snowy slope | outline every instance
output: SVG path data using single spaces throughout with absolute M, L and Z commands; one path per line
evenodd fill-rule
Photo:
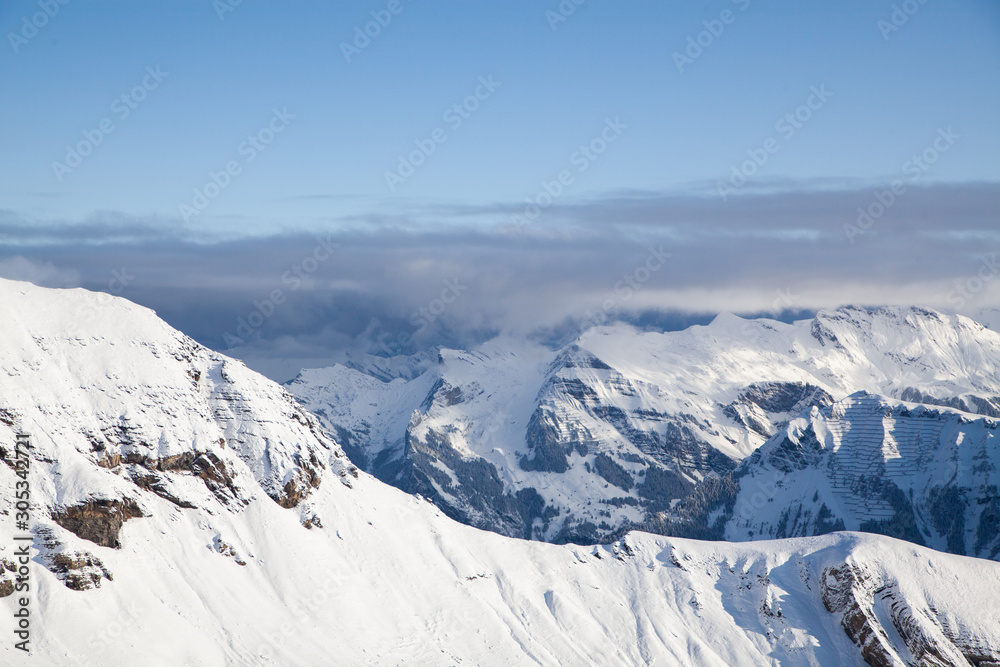
M 884 533 L 950 552 L 997 559 L 1000 552 L 1000 421 L 945 408 L 931 408 L 859 392 L 827 408 L 814 408 L 795 420 L 745 461 L 732 476 L 739 486 L 725 523 L 724 537 L 736 540 L 816 534 L 836 529 L 859 530 Z
M 822 407 L 860 390 L 1000 417 L 1000 335 L 969 319 L 918 308 L 863 309 L 847 307 L 792 324 L 722 315 L 710 324 L 670 333 L 643 333 L 624 325 L 590 329 L 565 349 L 552 351 L 505 335 L 473 351 L 440 350 L 439 362 L 414 379 L 374 383 L 371 375 L 341 366 L 304 371 L 287 387 L 343 444 L 354 461 L 386 482 L 429 498 L 458 520 L 505 534 L 559 542 L 602 540 L 669 508 L 704 480 L 724 475 L 804 409 Z
M 699 542 L 634 533 L 608 547 L 561 546 L 510 539 L 453 522 L 433 506 L 352 469 L 278 386 L 171 330 L 150 312 L 118 299 L 78 291 L 56 291 L 0 280 L 0 406 L 0 447 L 9 462 L 16 432 L 27 431 L 32 439 L 31 663 L 41 665 L 453 665 L 457 664 L 748 665 L 768 664 L 875 665 L 925 664 L 934 656 L 944 665 L 1000 662 L 1000 563 L 938 553 L 886 537 L 844 533 L 815 538 L 736 544 Z M 12 555 L 14 469 L 0 464 L 0 560 L 10 562 Z M 7 629 L 0 655 L 3 664 L 23 663 Z M 0 595 L 10 589 L 12 574 L 0 573 Z
M 27 284 L 5 281 L 0 306 L 4 343 L 0 353 L 0 423 L 32 433 L 39 451 L 62 446 L 75 457 L 97 465 L 98 470 L 73 472 L 68 484 L 46 490 L 57 504 L 72 505 L 84 499 L 97 474 L 116 492 L 128 492 L 141 476 L 151 485 L 160 472 L 176 468 L 191 471 L 194 455 L 203 456 L 202 467 L 216 468 L 219 477 L 238 460 L 250 467 L 253 482 L 281 504 L 294 504 L 312 491 L 319 470 L 336 462 L 338 471 L 348 466 L 339 447 L 323 436 L 313 419 L 288 394 L 239 363 L 204 348 L 159 320 L 153 312 L 120 299 L 78 290 L 45 291 Z M 217 484 L 216 493 L 239 505 L 244 489 Z
M 348 665 L 750 665 L 773 664 L 863 665 L 861 645 L 872 635 L 899 664 L 917 664 L 912 654 L 929 645 L 958 665 L 960 654 L 1000 658 L 1000 565 L 942 554 L 886 538 L 845 533 L 817 538 L 743 544 L 709 543 L 631 534 L 622 548 L 559 546 L 513 540 L 451 522 L 420 501 L 364 477 L 353 489 L 319 490 L 317 508 L 328 519 L 323 528 L 304 529 L 293 514 L 262 498 L 242 514 L 150 507 L 152 516 L 126 524 L 121 551 L 87 545 L 115 576 L 97 589 L 75 592 L 38 567 L 34 663 L 42 665 L 257 665 L 329 664 Z M 211 547 L 220 534 L 240 551 L 245 567 Z M 902 638 L 911 618 L 919 622 L 920 634 Z M 10 642 L 3 643 L 4 661 L 12 660 Z M 856 632 L 858 614 L 869 630 Z

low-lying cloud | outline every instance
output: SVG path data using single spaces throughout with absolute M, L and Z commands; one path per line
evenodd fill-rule
M 721 199 L 710 195 L 628 192 L 586 201 L 555 203 L 529 225 L 509 223 L 519 205 L 425 207 L 393 222 L 337 221 L 323 233 L 287 233 L 267 237 L 207 241 L 182 234 L 177 227 L 123 219 L 93 221 L 60 238 L 56 224 L 40 230 L 8 212 L 0 222 L 7 244 L 0 258 L 0 275 L 55 286 L 79 285 L 117 294 L 155 309 L 164 319 L 208 346 L 241 356 L 282 380 L 298 365 L 323 365 L 350 349 L 386 354 L 411 352 L 434 345 L 471 346 L 506 329 L 559 341 L 588 325 L 618 318 L 666 329 L 706 321 L 720 311 L 789 316 L 844 304 L 914 304 L 967 313 L 1000 306 L 995 253 L 1000 249 L 1000 183 L 911 186 L 869 222 L 860 216 L 878 199 L 879 187 L 772 188 Z

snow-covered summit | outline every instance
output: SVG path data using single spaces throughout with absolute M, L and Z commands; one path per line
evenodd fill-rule
M 156 488 L 164 470 L 181 469 L 203 476 L 211 490 L 237 504 L 245 493 L 244 484 L 256 484 L 283 506 L 297 505 L 320 481 L 319 470 L 331 467 L 339 471 L 348 466 L 340 448 L 322 433 L 313 418 L 279 387 L 237 362 L 207 349 L 167 325 L 151 311 L 120 298 L 79 290 L 52 290 L 6 280 L 0 282 L 0 321 L 4 325 L 0 354 L 0 429 L 28 431 L 40 457 L 58 470 L 73 470 L 72 484 L 38 488 L 39 500 L 66 508 L 95 498 L 95 489 L 108 496 L 128 496 L 143 485 Z M 245 480 L 228 479 L 236 459 L 245 464 L 253 475 Z
M 456 518 L 497 532 L 554 541 L 591 541 L 613 535 L 623 526 L 637 525 L 676 502 L 708 476 L 724 475 L 804 409 L 826 406 L 859 390 L 904 400 L 948 406 L 993 417 L 1000 416 L 1000 335 L 972 320 L 921 308 L 871 308 L 845 307 L 790 324 L 721 314 L 709 325 L 663 333 L 642 332 L 623 324 L 592 328 L 560 351 L 503 337 L 470 351 L 441 350 L 439 362 L 411 381 L 374 382 L 362 372 L 341 367 L 303 371 L 288 387 L 341 441 L 355 462 L 384 480 L 431 499 Z

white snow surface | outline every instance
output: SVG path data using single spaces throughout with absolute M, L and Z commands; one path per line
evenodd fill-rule
M 816 517 L 823 505 L 832 519 L 840 519 L 847 530 L 860 530 L 865 522 L 878 522 L 893 518 L 899 508 L 894 507 L 884 489 L 889 484 L 905 498 L 914 512 L 913 521 L 924 544 L 941 550 L 950 549 L 960 553 L 997 559 L 1000 544 L 997 540 L 997 490 L 1000 484 L 1000 421 L 948 408 L 910 403 L 859 392 L 823 408 L 814 407 L 797 418 L 744 462 L 732 518 L 726 524 L 725 539 L 742 540 L 801 535 L 808 519 Z M 944 492 L 956 494 L 949 504 L 935 508 L 935 499 Z
M 837 401 L 860 390 L 901 399 L 914 390 L 929 399 L 970 401 L 970 397 L 1000 397 L 1000 334 L 969 318 L 916 307 L 843 308 L 790 324 L 721 314 L 710 325 L 663 333 L 643 332 L 624 324 L 592 328 L 562 350 L 551 350 L 505 334 L 471 351 L 440 350 L 439 362 L 414 379 L 378 380 L 360 370 L 340 366 L 304 370 L 287 387 L 331 431 L 352 439 L 348 451 L 369 471 L 373 460 L 402 459 L 405 440 L 448 447 L 459 457 L 492 462 L 508 493 L 535 488 L 548 506 L 561 511 L 544 532 L 537 524 L 531 537 L 552 540 L 572 521 L 607 522 L 612 527 L 638 522 L 644 517 L 638 488 L 650 463 L 677 470 L 693 484 L 703 478 L 707 469 L 637 445 L 635 433 L 651 433 L 665 443 L 682 430 L 736 462 L 754 451 L 803 408 L 769 413 L 739 398 L 750 386 L 762 383 L 798 383 L 819 388 Z M 535 410 L 550 412 L 566 442 L 582 437 L 592 442 L 586 454 L 570 450 L 568 471 L 525 470 L 519 461 L 532 456 L 525 435 Z M 595 456 L 609 454 L 637 483 L 629 489 L 620 488 L 595 472 Z M 560 388 L 571 382 L 593 393 L 589 404 Z M 432 480 L 439 497 L 451 504 L 454 492 Z M 476 524 L 476 510 L 463 506 L 470 522 Z M 745 423 L 733 420 L 733 405 Z
M 723 453 L 738 459 L 758 448 L 767 437 L 738 428 L 720 411 L 750 384 L 767 381 L 811 383 L 827 391 L 837 400 L 860 390 L 896 397 L 909 386 L 936 397 L 960 397 L 971 393 L 1000 395 L 1000 334 L 962 315 L 945 315 L 929 309 L 900 307 L 864 308 L 846 307 L 791 324 L 765 319 L 744 319 L 732 314 L 720 314 L 711 324 L 665 333 L 642 332 L 625 323 L 588 329 L 571 345 L 609 365 L 612 370 L 596 368 L 560 369 L 562 376 L 582 378 L 593 387 L 602 387 L 601 398 L 616 407 L 690 414 L 720 426 L 718 434 L 704 436 Z M 378 384 L 365 382 L 369 374 L 343 366 L 303 370 L 288 388 L 313 410 L 330 406 L 337 415 L 367 421 L 375 415 L 364 407 L 398 406 L 402 411 L 419 409 L 428 374 L 459 387 L 474 383 L 478 389 L 452 414 L 441 415 L 440 420 L 492 421 L 472 444 L 483 457 L 497 444 L 516 449 L 523 447 L 523 429 L 537 399 L 548 368 L 560 353 L 504 334 L 472 352 L 441 350 L 439 363 L 414 380 L 396 379 Z M 624 401 L 608 380 L 622 378 L 642 390 Z M 399 387 L 417 381 L 419 389 L 406 397 Z M 501 434 L 495 424 L 504 423 Z
M 35 559 L 31 567 L 31 664 L 44 665 L 864 665 L 861 652 L 823 601 L 823 589 L 833 581 L 829 568 L 850 565 L 863 577 L 856 596 L 891 664 L 917 664 L 919 643 L 907 642 L 898 627 L 928 643 L 952 665 L 964 654 L 1000 656 L 1000 564 L 936 552 L 888 538 L 854 533 L 741 544 L 701 542 L 633 533 L 614 546 L 558 546 L 512 539 L 452 522 L 431 505 L 363 474 L 352 475 L 337 445 L 317 433 L 280 387 L 175 332 L 148 311 L 123 300 L 76 290 L 60 291 L 0 280 L 0 408 L 16 419 L 0 422 L 0 446 L 12 451 L 17 428 L 29 432 L 34 446 L 31 479 Z M 132 483 L 130 463 L 101 467 L 87 435 L 125 420 L 132 438 L 121 448 L 154 459 L 190 451 L 212 451 L 228 464 L 240 497 L 210 492 L 202 480 L 180 470 L 161 473 L 173 496 L 195 505 L 187 508 Z M 54 524 L 51 512 L 89 498 L 121 499 L 135 499 L 145 515 L 123 524 L 120 549 L 98 546 Z M 91 553 L 114 577 L 89 590 L 71 590 L 43 565 L 43 550 Z M 299 474 L 298 461 L 318 459 L 321 482 L 296 508 L 284 509 L 268 495 Z M 9 465 L 0 465 L 0 558 L 11 558 L 15 474 Z M 28 664 L 13 644 L 8 613 L 0 663 Z

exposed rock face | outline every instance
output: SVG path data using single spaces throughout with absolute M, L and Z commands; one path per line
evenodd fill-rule
M 83 591 L 93 588 L 99 588 L 103 579 L 110 581 L 114 578 L 101 561 L 90 553 L 77 551 L 69 553 L 57 553 L 50 556 L 47 560 L 48 569 L 55 574 L 64 584 L 68 588 L 79 591 Z
M 944 667 L 954 665 L 970 665 L 974 667 L 994 667 L 1000 664 L 1000 652 L 962 633 L 960 628 L 949 622 L 934 609 L 914 609 L 896 583 L 877 580 L 861 566 L 846 563 L 826 568 L 820 578 L 822 600 L 827 610 L 840 616 L 845 633 L 860 649 L 865 662 L 873 667 L 896 667 L 904 659 L 903 665 Z M 909 655 L 902 653 L 889 634 L 902 638 Z M 887 617 L 891 626 L 885 627 L 882 620 Z
M 883 534 L 952 553 L 995 559 L 1000 558 L 1000 495 L 997 491 L 1000 462 L 1000 421 L 984 417 L 977 418 L 945 408 L 915 406 L 860 392 L 823 409 L 810 409 L 773 437 L 731 473 L 719 478 L 706 478 L 675 505 L 637 526 L 643 529 L 676 536 L 709 539 L 747 540 L 811 536 L 846 530 Z
M 975 417 L 946 408 L 915 406 L 860 392 L 823 409 L 814 408 L 792 422 L 740 465 L 731 477 L 741 488 L 730 509 L 718 511 L 726 515 L 725 538 L 737 540 L 815 535 L 836 530 L 856 530 L 879 533 L 953 553 L 995 559 L 1000 557 L 1000 499 L 996 490 L 1000 477 L 1000 421 L 986 417 Z
M 750 385 L 738 395 L 737 399 L 724 408 L 724 414 L 735 422 L 766 438 L 774 434 L 776 428 L 785 425 L 779 420 L 776 424 L 773 416 L 783 414 L 796 414 L 813 406 L 823 407 L 834 402 L 833 397 L 825 390 L 815 385 L 801 382 L 759 382 Z
M 35 538 L 34 545 L 38 552 L 37 560 L 51 572 L 70 590 L 82 591 L 101 587 L 103 580 L 112 581 L 113 577 L 111 573 L 98 558 L 89 552 L 70 548 L 55 536 L 53 527 L 41 525 L 34 528 Z
M 531 539 L 536 518 L 543 531 L 554 513 L 534 489 L 523 489 L 513 494 L 504 485 L 495 466 L 483 459 L 461 456 L 450 439 L 455 436 L 448 432 L 430 431 L 420 440 L 407 433 L 407 460 L 399 473 L 397 483 L 402 489 L 429 499 L 454 519 L 514 537 Z M 442 471 L 442 464 L 447 467 L 448 472 Z
M 971 413 L 980 414 L 994 418 L 1000 418 L 1000 396 L 983 396 L 972 394 L 967 394 L 959 396 L 938 397 L 914 387 L 907 387 L 900 393 L 899 398 L 904 401 L 949 407 Z
M 565 473 L 569 468 L 568 457 L 574 452 L 585 457 L 596 444 L 594 437 L 583 425 L 571 422 L 562 424 L 550 406 L 537 408 L 529 422 L 525 437 L 525 441 L 529 454 L 518 459 L 522 470 L 557 473 Z M 561 389 L 568 389 L 572 392 L 575 388 L 569 388 L 563 385 Z
M 58 524 L 81 538 L 105 547 L 120 548 L 119 533 L 124 522 L 130 519 L 144 516 L 141 510 L 133 500 L 127 498 L 122 500 L 97 499 L 63 509 L 53 513 L 52 518 Z
M 823 572 L 820 582 L 823 602 L 828 612 L 841 614 L 841 623 L 846 633 L 860 649 L 867 664 L 877 667 L 894 667 L 895 663 L 891 654 L 891 643 L 872 608 L 872 590 L 867 585 L 869 577 L 847 564 L 838 567 L 830 567 Z
M 841 308 L 792 325 L 720 315 L 710 326 L 663 334 L 641 333 L 624 326 L 594 328 L 560 350 L 540 349 L 505 337 L 474 351 L 440 350 L 437 364 L 396 359 L 305 371 L 288 386 L 344 444 L 355 463 L 388 483 L 428 498 L 457 520 L 504 534 L 558 542 L 612 541 L 631 528 L 722 536 L 718 512 L 710 516 L 697 506 L 722 490 L 715 480 L 729 476 L 740 461 L 810 408 L 823 409 L 859 390 L 991 415 L 1000 410 L 1000 336 L 972 321 L 918 308 Z M 764 533 L 774 537 L 817 534 L 852 526 L 924 543 L 919 509 L 909 507 L 905 488 L 897 481 L 873 471 L 853 480 L 838 478 L 838 488 L 850 488 L 853 497 L 876 498 L 885 510 L 853 525 L 829 497 L 791 508 Z M 984 487 L 973 492 L 943 486 L 934 499 L 935 531 L 949 534 L 953 551 L 987 553 L 1000 526 L 1000 501 Z M 780 476 L 807 470 L 817 463 L 819 434 L 805 433 L 774 448 L 769 464 Z M 972 523 L 961 524 L 959 506 L 984 506 Z M 777 482 L 754 477 L 747 483 L 769 487 Z M 702 484 L 708 492 L 690 496 Z M 696 514 L 708 523 L 691 523 Z
M 211 450 L 202 452 L 192 451 L 156 459 L 141 457 L 132 458 L 124 463 L 128 477 L 137 486 L 145 490 L 150 491 L 182 508 L 195 508 L 193 503 L 178 496 L 172 489 L 173 475 L 190 475 L 201 479 L 208 490 L 224 504 L 239 508 L 247 503 L 247 492 L 238 485 L 230 465 L 217 454 Z M 121 464 L 120 460 L 104 466 L 100 460 L 97 464 L 115 471 Z
M 14 580 L 17 570 L 17 566 L 15 562 L 3 557 L 0 561 L 0 598 L 6 597 L 10 595 L 14 592 Z
M 78 472 L 74 482 L 59 489 L 32 487 L 32 501 L 38 505 L 36 528 L 60 526 L 81 539 L 103 547 L 120 548 L 122 524 L 147 512 L 200 509 L 242 511 L 259 490 L 282 508 L 298 508 L 319 488 L 328 470 L 348 486 L 351 466 L 337 445 L 286 391 L 239 363 L 205 348 L 164 323 L 153 312 L 118 298 L 76 290 L 47 290 L 26 284 L 1 281 L 0 317 L 3 341 L 0 352 L 0 457 L 9 469 L 16 434 L 31 434 L 31 474 L 59 478 L 65 469 Z M 68 584 L 80 589 L 106 579 L 100 565 L 81 548 L 86 545 L 64 534 L 65 550 L 51 549 L 44 562 Z M 9 588 L 0 575 L 0 593 Z

